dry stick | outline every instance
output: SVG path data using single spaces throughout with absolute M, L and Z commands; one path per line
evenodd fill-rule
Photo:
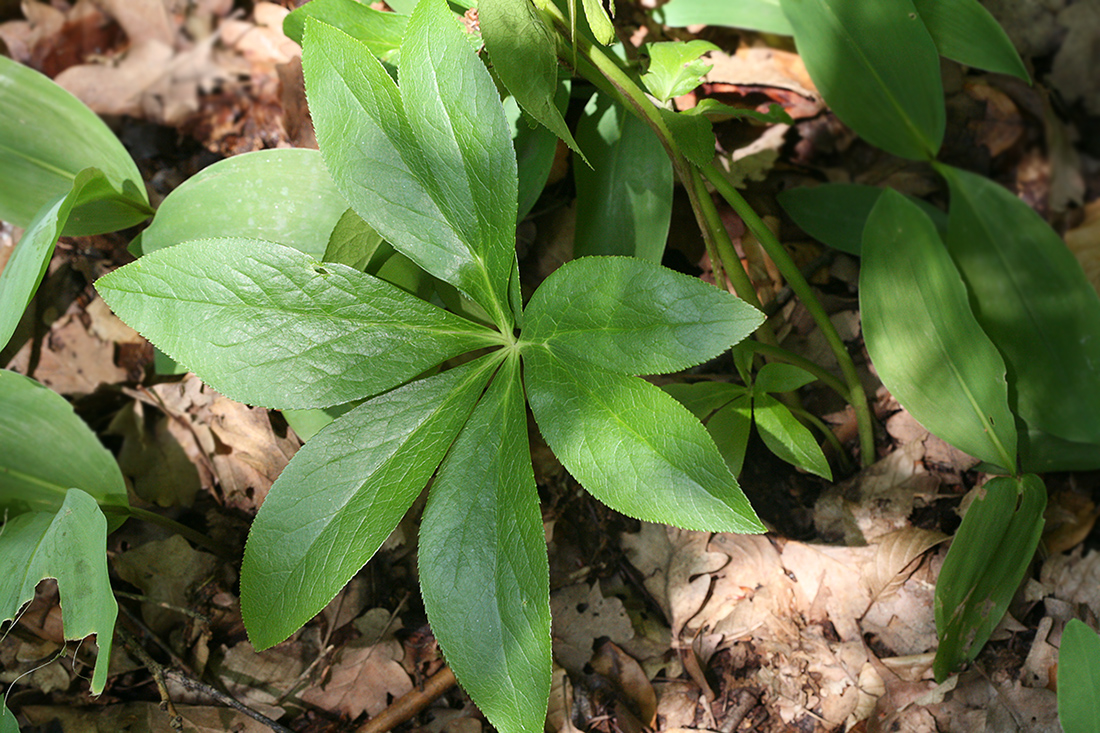
M 183 730 L 183 721 L 182 717 L 175 708 L 166 686 L 164 676 L 164 667 L 154 660 L 144 649 L 136 638 L 123 625 L 117 628 L 120 640 L 125 648 L 136 657 L 151 673 L 161 699 L 160 708 L 168 714 L 170 719 L 170 725 L 173 730 Z
M 221 704 L 242 713 L 279 733 L 295 733 L 259 712 L 241 703 L 231 696 L 180 671 L 169 668 L 163 668 L 164 677 L 171 679 L 193 691 L 207 696 Z
M 441 696 L 457 683 L 455 677 L 449 666 L 445 666 L 424 683 L 423 689 L 414 689 L 404 695 L 376 716 L 357 729 L 356 733 L 384 733 L 416 716 L 437 698 Z

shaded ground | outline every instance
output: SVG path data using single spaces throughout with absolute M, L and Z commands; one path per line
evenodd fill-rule
M 531 431 L 550 557 L 556 671 L 547 730 L 886 731 L 1057 730 L 1054 703 L 1056 649 L 1062 624 L 1083 606 L 1100 615 L 1100 555 L 1093 550 L 1097 475 L 1053 476 L 1044 561 L 1038 562 L 997 634 L 972 669 L 940 686 L 931 681 L 933 585 L 967 493 L 983 480 L 970 459 L 926 434 L 877 383 L 861 344 L 856 292 L 858 262 L 813 243 L 781 216 L 773 195 L 810 179 L 884 184 L 938 202 L 945 196 L 929 167 L 892 158 L 858 141 L 823 106 L 796 55 L 753 36 L 704 27 L 697 33 L 724 48 L 700 93 L 747 106 L 781 102 L 796 124 L 763 129 L 728 123 L 719 128 L 720 156 L 744 176 L 748 197 L 805 266 L 859 364 L 880 423 L 878 462 L 855 475 L 834 455 L 835 486 L 796 472 L 758 445 L 751 447 L 741 483 L 772 532 L 760 538 L 687 532 L 627 520 L 587 497 Z M 270 726 L 226 705 L 228 698 L 295 731 L 377 730 L 481 731 L 486 723 L 448 676 L 425 620 L 416 584 L 415 538 L 418 507 L 329 607 L 288 642 L 258 656 L 247 642 L 237 601 L 239 561 L 250 519 L 300 442 L 280 415 L 227 401 L 192 377 L 156 377 L 151 347 L 110 313 L 90 286 L 96 277 L 125 262 L 131 233 L 64 240 L 15 341 L 0 357 L 6 367 L 33 376 L 67 397 L 119 458 L 137 505 L 158 510 L 215 538 L 220 557 L 136 520 L 109 538 L 111 566 L 120 605 L 118 652 L 105 695 L 87 696 L 89 648 L 62 642 L 56 590 L 44 582 L 33 605 L 0 641 L 0 679 L 11 687 L 8 700 L 30 730 L 167 731 L 171 714 L 158 706 L 165 696 L 190 731 L 269 730 Z M 297 48 L 279 30 L 286 9 L 269 2 L 235 9 L 230 0 L 128 2 L 103 0 L 67 7 L 28 3 L 29 20 L 0 24 L 0 36 L 12 56 L 55 77 L 110 120 L 139 163 L 156 202 L 191 174 L 223 156 L 266 148 L 314 145 L 305 110 Z M 949 119 L 943 158 L 1007 184 L 1056 224 L 1096 282 L 1100 269 L 1095 136 L 1100 100 L 1084 49 L 1100 35 L 1100 13 L 1084 1 L 1055 12 L 1001 0 L 993 4 L 1046 88 L 945 66 Z M 533 217 L 521 227 L 524 281 L 532 286 L 569 255 L 573 218 L 571 178 L 564 155 Z M 776 302 L 785 346 L 825 365 L 832 359 L 822 339 L 732 211 L 722 213 L 765 302 Z M 707 278 L 709 268 L 685 200 L 675 213 L 667 264 Z M 852 450 L 853 422 L 828 392 L 807 389 L 801 398 Z M 0 265 L 21 233 L 0 225 Z M 732 366 L 719 360 L 694 373 L 729 380 Z M 394 708 L 402 696 L 421 697 L 426 708 L 410 715 Z M 620 7 L 622 26 L 644 28 L 638 8 Z

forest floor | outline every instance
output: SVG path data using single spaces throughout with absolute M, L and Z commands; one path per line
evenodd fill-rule
M 797 229 L 775 203 L 776 192 L 809 181 L 846 181 L 888 186 L 942 204 L 946 193 L 929 166 L 896 159 L 859 141 L 826 109 L 789 41 L 717 28 L 691 28 L 675 36 L 707 38 L 722 49 L 697 96 L 763 109 L 778 101 L 795 121 L 790 125 L 720 124 L 718 155 L 743 177 L 747 197 L 806 269 L 859 367 L 876 415 L 878 454 L 857 472 L 858 455 L 832 456 L 835 483 L 795 471 L 753 440 L 740 481 L 770 533 L 750 536 L 690 532 L 626 519 L 590 498 L 558 463 L 531 424 L 532 449 L 550 556 L 555 668 L 547 730 L 558 731 L 1058 731 L 1055 697 L 1057 647 L 1062 626 L 1083 604 L 1100 615 L 1100 555 L 1093 527 L 1100 486 L 1097 473 L 1052 475 L 1044 549 L 992 640 L 970 669 L 938 685 L 932 680 L 934 583 L 967 496 L 984 480 L 972 459 L 930 435 L 893 400 L 870 368 L 860 335 L 856 258 L 826 250 Z M 188 731 L 321 731 L 387 730 L 474 733 L 490 727 L 446 671 L 420 602 L 416 570 L 418 503 L 374 558 L 321 614 L 283 644 L 258 655 L 248 642 L 238 607 L 240 559 L 251 518 L 301 442 L 281 414 L 232 402 L 189 375 L 157 376 L 151 346 L 114 316 L 94 292 L 93 280 L 130 260 L 130 232 L 62 240 L 19 338 L 0 354 L 0 364 L 38 380 L 65 396 L 115 454 L 132 489 L 131 500 L 210 535 L 224 551 L 221 558 L 157 527 L 132 520 L 108 538 L 109 561 L 120 610 L 110 683 L 99 698 L 88 694 L 90 648 L 63 641 L 56 585 L 44 581 L 32 605 L 0 639 L 0 674 L 10 706 L 28 731 L 163 731 L 178 714 Z M 24 2 L 25 13 L 0 24 L 0 40 L 12 57 L 54 78 L 107 119 L 141 167 L 155 204 L 198 170 L 224 157 L 274 147 L 316 147 L 302 89 L 300 50 L 280 29 L 291 2 L 81 0 L 74 5 Z M 1100 13 L 1084 2 L 1025 15 L 1029 2 L 990 2 L 1041 83 L 1033 86 L 944 64 L 949 120 L 942 159 L 989 176 L 1017 192 L 1063 233 L 1095 282 L 1100 278 L 1100 203 L 1100 81 L 1082 48 L 1100 39 Z M 527 284 L 536 283 L 570 255 L 575 212 L 570 158 L 562 154 L 533 216 L 521 225 L 521 264 Z M 722 215 L 764 302 L 776 301 L 783 346 L 828 366 L 832 359 L 823 338 L 729 208 Z M 710 269 L 685 196 L 678 190 L 666 264 L 706 278 Z M 801 399 L 854 452 L 854 420 L 829 392 L 809 387 Z M 634 44 L 646 40 L 643 9 L 620 1 L 620 22 Z M 0 222 L 0 267 L 22 233 Z M 718 359 L 693 373 L 730 376 L 733 365 Z M 398 701 L 422 703 L 409 713 Z

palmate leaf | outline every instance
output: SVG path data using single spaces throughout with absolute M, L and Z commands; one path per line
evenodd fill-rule
M 421 587 L 428 618 L 443 651 L 461 683 L 497 729 L 505 733 L 541 730 L 545 717 L 551 679 L 549 573 L 544 533 L 527 438 L 527 423 L 518 357 L 514 353 L 503 365 L 446 458 L 431 489 L 421 525 L 419 564 Z
M 366 47 L 345 33 L 312 19 L 307 19 L 303 60 L 308 96 L 325 102 L 311 106 L 320 148 L 336 184 L 352 207 L 392 245 L 430 273 L 459 288 L 482 307 L 501 328 L 511 328 L 514 321 L 508 292 L 515 267 L 516 165 L 503 108 L 493 82 L 443 2 L 420 2 L 408 22 L 403 43 L 400 90 Z
M 252 526 L 245 551 L 241 581 L 241 610 L 254 648 L 262 650 L 286 638 L 322 609 L 374 554 L 422 490 L 469 416 L 500 359 L 492 354 L 465 365 L 407 385 L 366 402 L 332 422 L 304 445 L 273 485 Z
M 101 278 L 95 285 L 103 298 L 123 320 L 218 391 L 241 402 L 279 408 L 325 407 L 377 394 L 412 378 L 447 359 L 470 350 L 500 343 L 499 334 L 430 304 L 386 282 L 337 263 L 320 263 L 297 250 L 265 241 L 227 238 L 189 242 L 155 252 Z

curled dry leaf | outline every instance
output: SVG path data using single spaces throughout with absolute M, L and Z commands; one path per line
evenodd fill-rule
M 875 551 L 864 569 L 862 581 L 872 601 L 887 597 L 898 589 L 908 576 L 902 572 L 916 559 L 929 549 L 949 538 L 941 532 L 908 527 L 883 535 L 875 545 Z

